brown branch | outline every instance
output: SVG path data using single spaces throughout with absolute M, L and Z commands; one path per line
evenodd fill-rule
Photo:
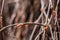
M 40 23 L 28 22 L 25 23 L 17 23 L 6 26 L 0 29 L 0 32 L 7 28 L 15 26 L 19 24 L 22 25 L 27 25 L 25 24 L 32 25 L 37 25 L 46 26 Z

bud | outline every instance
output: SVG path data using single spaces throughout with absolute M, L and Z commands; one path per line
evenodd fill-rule
M 55 17 L 56 16 L 56 12 L 54 10 L 53 12 L 53 17 Z
M 23 24 L 21 23 L 22 24 L 18 24 L 17 27 L 20 28 L 21 28 Z

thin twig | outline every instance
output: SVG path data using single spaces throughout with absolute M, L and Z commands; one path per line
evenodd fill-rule
M 0 29 L 0 32 L 9 27 L 11 27 L 19 24 L 22 25 L 27 25 L 25 24 L 30 25 L 40 25 L 44 26 L 44 25 L 40 23 L 28 22 L 26 23 L 19 23 L 11 24 Z
M 31 35 L 29 40 L 32 40 L 33 35 L 38 25 L 35 25 Z M 38 23 L 41 18 L 43 14 L 42 12 L 41 14 L 37 20 L 36 19 L 35 23 Z
M 3 11 L 4 5 L 4 0 L 2 2 L 1 14 L 1 16 Z
M 0 23 L 1 27 L 3 27 L 2 23 L 3 21 L 2 20 L 3 16 L 2 18 L 3 12 L 4 4 L 4 0 L 2 0 L 2 4 L 1 13 L 0 15 L 1 19 L 0 18 L 1 22 L 1 25 Z M 4 40 L 4 32 L 2 32 L 2 39 Z
M 52 28 L 50 24 L 49 26 L 51 35 L 53 40 L 55 40 L 54 36 L 53 35 Z
M 15 6 L 14 10 L 9 23 L 11 24 L 16 16 L 16 13 L 19 8 L 19 4 L 18 1 L 20 0 L 15 0 L 16 3 Z
M 37 40 L 37 39 L 45 30 L 44 28 L 43 30 L 39 32 L 40 33 L 36 36 L 35 40 Z
M 32 40 L 33 35 L 37 27 L 37 25 L 35 25 L 31 35 L 29 40 Z M 44 13 L 43 14 L 43 10 L 42 10 L 41 14 L 37 20 L 34 22 L 37 23 L 39 22 L 41 18 Z M 41 0 L 41 9 L 45 9 L 44 8 L 44 2 Z

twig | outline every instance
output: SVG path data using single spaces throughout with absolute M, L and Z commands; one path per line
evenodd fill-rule
M 33 21 L 33 17 L 34 13 L 32 11 L 29 18 L 29 22 L 32 22 Z
M 2 2 L 1 14 L 2 15 L 4 4 L 4 0 Z
M 36 36 L 34 40 L 38 40 L 37 39 L 43 32 L 44 34 L 45 28 L 41 31 L 42 30 L 38 30 L 40 31 L 38 35 Z
M 12 27 L 19 24 L 22 25 L 27 25 L 25 24 L 30 25 L 40 25 L 44 26 L 44 25 L 40 23 L 28 22 L 26 23 L 19 23 L 11 24 L 0 29 L 0 32 L 9 27 Z
M 21 32 L 23 31 L 19 28 L 17 28 L 16 32 L 16 36 L 17 40 L 21 40 L 21 39 L 20 35 L 23 34 Z M 24 13 L 21 18 L 20 21 L 21 22 L 25 22 L 26 18 L 26 14 Z M 18 17 L 17 18 L 16 22 L 18 22 L 19 18 L 20 17 Z M 23 14 L 22 13 L 18 13 L 18 15 L 16 16 L 20 16 L 19 14 Z M 22 11 L 23 11 L 23 10 L 22 9 Z M 21 11 L 20 10 L 20 12 L 21 12 Z M 20 25 L 20 24 L 19 23 L 19 25 Z M 16 28 L 16 27 L 15 26 L 15 28 Z M 22 26 L 22 28 L 23 28 L 23 27 Z M 26 30 L 25 29 L 25 31 L 26 31 Z
M 31 35 L 30 38 L 30 40 L 32 40 L 33 35 L 37 27 L 37 25 L 35 25 Z M 38 23 L 41 18 L 43 14 L 42 12 L 41 15 L 39 17 L 34 23 Z
M 19 8 L 19 4 L 18 1 L 20 0 L 15 0 L 16 3 L 15 6 L 14 10 L 9 23 L 11 24 L 13 21 L 16 15 L 16 13 Z
M 49 14 L 50 8 L 50 0 L 49 2 L 48 9 L 46 17 L 46 20 L 45 24 L 47 24 Z
M 2 26 L 3 28 L 2 21 L 3 16 L 2 18 L 3 12 L 4 4 L 4 0 L 2 0 L 2 4 L 1 13 L 0 15 L 1 19 L 0 18 L 1 22 L 0 26 L 1 24 L 1 28 Z M 4 32 L 2 32 L 2 39 L 4 40 Z
M 53 40 L 55 40 L 55 39 L 53 35 L 52 28 L 50 24 L 49 26 L 51 34 Z
M 42 30 L 44 30 L 43 34 L 42 35 L 42 40 L 46 39 L 45 38 L 45 33 L 44 26 L 41 26 Z M 44 18 L 43 17 L 45 16 L 42 16 L 42 25 L 44 22 Z
M 44 6 L 44 2 L 41 0 L 41 7 L 42 11 L 41 9 L 41 14 L 37 20 L 34 22 L 37 23 L 39 22 L 41 18 L 44 13 L 43 12 Z M 31 35 L 29 40 L 32 40 L 33 35 L 37 27 L 37 25 L 35 25 Z

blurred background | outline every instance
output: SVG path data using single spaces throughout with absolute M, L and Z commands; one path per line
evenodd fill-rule
M 60 0 L 0 0 L 0 40 L 60 40 Z

